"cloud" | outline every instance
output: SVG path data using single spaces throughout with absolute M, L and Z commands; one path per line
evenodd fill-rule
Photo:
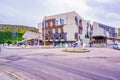
M 120 13 L 119 9 L 120 9 L 119 5 L 120 1 L 119 0 L 113 1 L 115 0 L 93 0 L 95 1 L 87 0 L 33 0 L 12 0 L 14 1 L 8 0 L 1 0 L 0 7 L 0 19 L 1 17 L 0 23 L 18 24 L 33 26 L 37 27 L 37 24 L 43 20 L 41 19 L 45 16 L 48 16 L 57 14 L 62 13 L 73 11 L 77 12 L 80 16 L 88 20 L 100 22 L 116 27 L 120 25 L 119 21 L 120 21 L 119 15 Z
M 115 0 L 94 0 L 94 2 L 90 2 L 90 0 L 86 0 L 86 5 L 88 5 L 88 8 L 89 6 L 91 12 L 92 12 L 90 15 L 90 17 L 94 18 L 94 20 L 102 22 L 102 23 L 110 25 L 115 27 L 119 27 L 120 25 L 119 21 L 120 19 L 119 15 L 120 13 L 119 9 L 120 7 L 119 5 L 120 1 L 119 0 L 113 1 Z

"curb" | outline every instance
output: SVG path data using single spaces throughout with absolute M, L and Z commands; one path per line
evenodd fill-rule
M 78 53 L 82 53 L 91 52 L 88 50 L 74 50 L 76 51 L 70 50 L 62 50 L 63 52 L 67 52 Z
M 19 80 L 24 80 L 24 78 L 23 78 L 19 75 L 7 70 L 0 68 L 0 71 L 2 71 L 10 75 L 11 75 Z

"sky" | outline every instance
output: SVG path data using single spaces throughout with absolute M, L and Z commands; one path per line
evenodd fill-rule
M 45 16 L 49 16 L 58 14 L 63 13 L 74 11 L 80 15 L 82 17 L 87 20 L 90 20 L 91 22 L 91 23 L 95 21 L 98 22 L 111 26 L 116 27 L 120 27 L 120 0 L 0 0 L 0 24 L 7 24 L 20 25 L 24 25 L 28 26 L 37 27 L 37 24 L 42 21 L 42 20 Z

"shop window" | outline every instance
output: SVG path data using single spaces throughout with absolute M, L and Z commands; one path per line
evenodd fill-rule
M 50 36 L 50 39 L 53 39 L 53 36 Z
M 64 36 L 62 35 L 60 35 L 60 39 L 64 39 Z
M 53 36 L 56 38 L 54 39 L 58 39 L 58 36 L 57 35 Z

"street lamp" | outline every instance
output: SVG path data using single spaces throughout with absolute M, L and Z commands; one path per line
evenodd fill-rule
M 46 27 L 45 19 L 46 17 L 43 18 L 43 22 L 44 32 L 44 48 L 45 46 L 45 41 L 46 43 L 45 36 L 45 25 Z

